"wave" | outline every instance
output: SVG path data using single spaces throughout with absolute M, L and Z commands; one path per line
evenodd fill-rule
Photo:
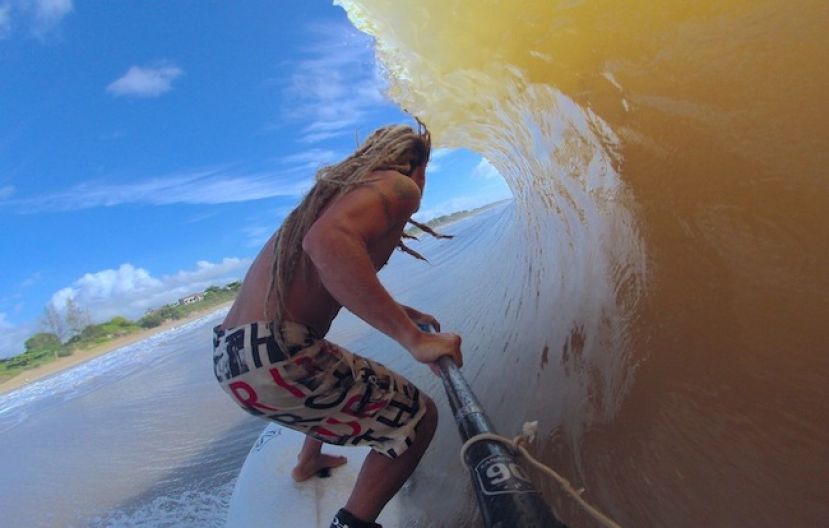
M 486 157 L 502 174 L 515 196 L 515 206 L 487 242 L 498 257 L 477 266 L 477 284 L 462 295 L 476 300 L 461 328 L 477 336 L 470 343 L 503 352 L 495 361 L 469 363 L 467 370 L 505 431 L 515 431 L 523 418 L 540 418 L 546 435 L 538 450 L 546 460 L 586 487 L 589 496 L 623 524 L 637 526 L 748 525 L 819 525 L 829 514 L 829 506 L 818 497 L 829 471 L 829 401 L 826 320 L 829 313 L 829 186 L 826 175 L 829 142 L 826 56 L 829 49 L 829 4 L 818 1 L 583 2 L 570 0 L 532 3 L 425 0 L 407 4 L 374 0 L 339 1 L 356 27 L 373 36 L 395 102 L 428 124 L 437 146 L 469 148 Z M 572 524 L 585 522 L 549 488 L 544 490 Z M 533 373 L 504 373 L 504 364 L 528 365 L 532 361 Z M 509 286 L 482 289 L 479 284 L 509 276 Z

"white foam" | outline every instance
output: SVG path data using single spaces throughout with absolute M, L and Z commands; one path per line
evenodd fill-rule
M 117 509 L 103 516 L 92 520 L 88 525 L 97 528 L 162 528 L 166 527 L 185 528 L 224 528 L 226 514 L 231 495 L 235 484 L 235 479 L 217 488 L 207 489 L 188 489 L 169 495 L 154 498 L 149 502 L 131 510 Z

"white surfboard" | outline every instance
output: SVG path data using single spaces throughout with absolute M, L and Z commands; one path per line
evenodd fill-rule
M 336 512 L 345 505 L 369 448 L 323 445 L 323 453 L 346 456 L 349 460 L 346 465 L 331 470 L 331 476 L 326 478 L 315 477 L 300 483 L 293 482 L 290 471 L 296 466 L 296 457 L 306 436 L 301 434 L 272 422 L 264 430 L 252 448 L 242 467 L 230 502 L 226 528 L 328 528 Z M 397 528 L 401 525 L 398 499 L 394 498 L 384 509 L 377 521 L 385 528 Z

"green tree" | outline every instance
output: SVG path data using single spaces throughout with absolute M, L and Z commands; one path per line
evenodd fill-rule
M 144 328 L 153 328 L 158 326 L 162 324 L 164 319 L 157 311 L 149 313 L 145 315 L 140 319 L 139 318 L 138 324 Z
M 55 333 L 42 332 L 34 335 L 25 341 L 24 345 L 26 350 L 23 354 L 16 356 L 15 359 L 19 361 L 22 366 L 41 357 L 48 355 L 52 355 L 57 358 L 62 347 L 61 339 Z
M 87 325 L 83 330 L 83 331 L 77 334 L 70 339 L 70 343 L 82 341 L 91 341 L 105 336 L 106 332 L 102 325 Z
M 177 312 L 174 305 L 165 305 L 157 311 L 162 320 L 177 319 L 178 317 L 176 316 Z
M 67 339 L 67 325 L 64 318 L 51 301 L 45 307 L 44 314 L 42 317 L 41 323 L 45 330 L 57 336 L 62 343 Z
M 61 348 L 61 342 L 58 336 L 53 333 L 40 332 L 34 335 L 25 341 L 25 345 L 26 353 L 44 350 L 56 350 Z
M 77 335 L 83 332 L 86 327 L 90 325 L 90 318 L 87 311 L 82 308 L 75 302 L 73 298 L 67 297 L 65 304 L 65 320 L 71 336 Z
M 127 327 L 132 324 L 129 320 L 122 316 L 115 316 L 110 320 L 109 324 L 119 327 Z

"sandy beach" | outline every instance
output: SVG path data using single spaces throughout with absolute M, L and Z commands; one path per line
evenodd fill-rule
M 0 395 L 7 393 L 56 373 L 73 367 L 85 362 L 123 347 L 185 324 L 202 317 L 210 313 L 230 306 L 232 301 L 219 305 L 210 307 L 194 313 L 183 319 L 166 321 L 160 326 L 124 336 L 88 349 L 76 350 L 71 356 L 61 357 L 51 362 L 29 370 L 24 371 L 12 378 L 0 382 Z

